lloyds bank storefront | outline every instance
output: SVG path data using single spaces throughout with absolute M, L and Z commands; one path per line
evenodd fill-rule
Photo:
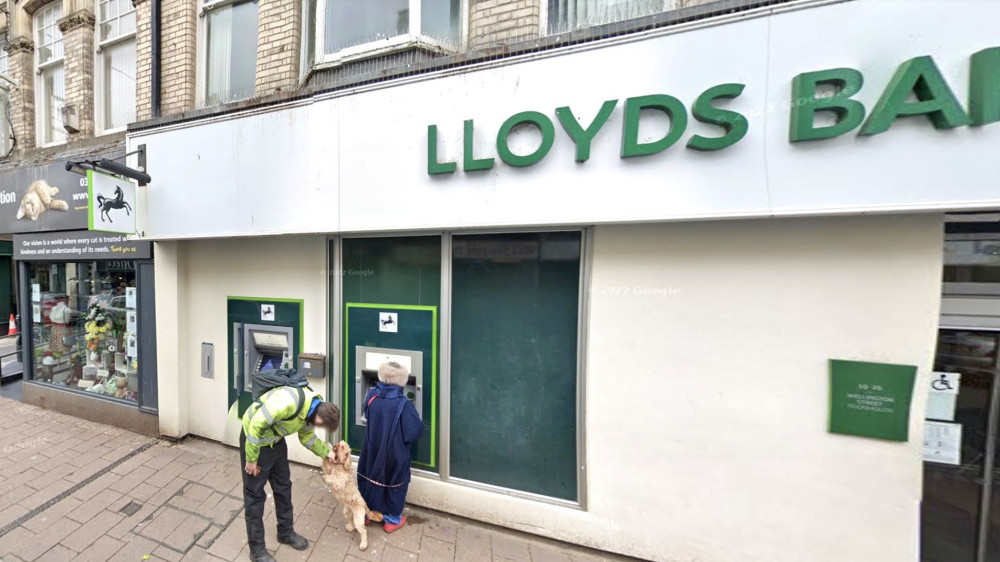
M 407 389 L 426 426 L 415 450 L 411 503 L 580 544 L 656 560 L 988 561 L 1000 556 L 1000 488 L 995 486 L 1000 387 L 1000 190 L 993 167 L 1000 140 L 1000 45 L 994 29 L 1000 4 L 983 2 L 964 12 L 945 0 L 918 3 L 857 0 L 752 12 L 711 25 L 677 27 L 444 71 L 199 119 L 177 117 L 137 124 L 128 131 L 129 149 L 144 143 L 155 184 L 139 190 L 138 232 L 155 251 L 159 431 L 165 436 L 197 435 L 234 445 L 252 371 L 273 364 L 296 364 L 344 410 L 341 437 L 358 450 L 365 430 L 358 404 L 377 364 L 389 356 L 407 364 L 413 376 Z M 297 443 L 291 445 L 296 461 L 316 463 Z

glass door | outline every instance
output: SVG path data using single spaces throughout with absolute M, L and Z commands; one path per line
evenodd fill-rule
M 931 381 L 925 442 L 924 485 L 922 508 L 922 562 L 983 562 L 1000 559 L 1000 492 L 995 484 L 997 461 L 996 437 L 998 426 L 997 378 L 1000 337 L 997 333 L 976 331 L 941 330 L 939 338 L 934 374 Z

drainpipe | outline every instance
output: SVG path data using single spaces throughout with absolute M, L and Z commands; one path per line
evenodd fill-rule
M 159 118 L 161 111 L 161 0 L 151 0 L 151 118 Z

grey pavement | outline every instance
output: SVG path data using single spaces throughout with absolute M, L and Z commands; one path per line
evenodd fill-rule
M 16 400 L 21 400 L 21 375 L 23 371 L 23 367 L 16 355 L 5 356 L 16 351 L 16 346 L 17 336 L 8 336 L 4 337 L 0 337 L 0 362 L 0 397 Z
M 8 354 L 13 354 L 16 350 L 17 336 L 2 336 L 0 339 L 0 366 L 0 376 L 6 376 L 19 374 L 24 370 L 16 355 L 12 355 L 8 356 Z
M 175 444 L 0 398 L 0 558 L 0 562 L 125 561 L 193 561 L 248 560 L 241 490 L 241 476 L 237 449 L 201 439 L 187 439 Z M 314 468 L 292 464 L 296 530 L 310 541 L 310 548 L 302 553 L 277 544 L 273 502 L 268 501 L 266 514 L 267 544 L 279 562 L 306 561 L 420 561 L 591 562 L 629 559 L 540 538 L 418 508 L 407 507 L 408 526 L 388 535 L 377 525 L 369 526 L 369 550 L 359 551 L 357 534 L 345 532 L 343 515 Z

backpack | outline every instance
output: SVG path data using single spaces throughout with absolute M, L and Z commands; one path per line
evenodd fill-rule
M 290 420 L 300 413 L 305 400 L 304 388 L 309 388 L 307 377 L 293 369 L 265 369 L 254 373 L 252 377 L 252 397 L 255 402 L 262 404 L 261 396 L 270 390 L 281 387 L 292 387 L 297 389 L 296 407 L 292 416 L 286 419 L 276 420 L 274 422 Z
M 274 388 L 285 386 L 301 388 L 308 387 L 308 381 L 305 375 L 299 373 L 293 369 L 280 369 L 267 369 L 259 371 L 253 373 L 251 381 L 252 383 L 252 397 L 254 401 L 259 400 L 264 393 Z

